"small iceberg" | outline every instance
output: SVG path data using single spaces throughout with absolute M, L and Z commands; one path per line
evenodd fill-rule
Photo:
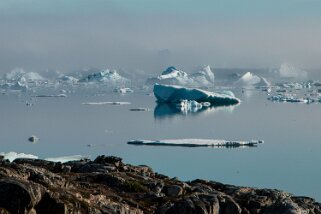
M 36 143 L 40 140 L 37 136 L 33 135 L 29 137 L 28 140 L 28 141 L 32 143 Z
M 206 102 L 216 106 L 222 106 L 235 105 L 241 102 L 239 99 L 233 96 L 229 95 L 225 93 L 216 93 L 194 88 L 188 88 L 180 86 L 168 85 L 164 85 L 154 84 L 154 94 L 158 102 L 163 103 L 181 103 L 182 100 L 188 100 L 192 101 L 192 100 L 197 102 L 202 103 Z
M 278 71 L 278 72 L 281 77 L 288 78 L 306 78 L 308 76 L 307 72 L 298 68 L 294 67 L 294 66 L 287 63 L 283 63 L 280 67 Z
M 0 85 L 0 88 L 3 89 L 15 91 L 26 92 L 28 90 L 28 86 L 23 83 L 22 83 L 19 81 L 15 82 L 17 83 L 7 83 Z
M 231 141 L 216 139 L 167 139 L 165 140 L 132 140 L 127 142 L 128 144 L 135 145 L 140 145 L 161 146 L 170 146 L 191 147 L 226 147 L 230 148 L 239 147 L 254 147 L 260 144 L 265 142 L 261 140 L 241 141 Z
M 114 84 L 124 84 L 129 82 L 129 80 L 128 79 L 121 76 L 116 70 L 112 70 L 106 69 L 106 70 L 95 73 L 90 74 L 84 78 L 80 79 L 79 82 L 96 82 Z
M 189 75 L 189 74 L 172 66 L 163 71 L 161 75 L 147 79 L 146 83 L 147 85 L 160 84 L 174 85 L 193 86 L 204 87 L 213 86 L 214 82 L 214 74 L 211 69 L 210 66 L 206 65 L 208 66 L 204 66 L 196 72 Z
M 135 92 L 130 88 L 116 88 L 115 87 L 114 92 L 122 94 L 131 93 Z
M 258 76 L 251 73 L 252 72 L 248 72 L 241 76 L 235 83 L 235 85 L 240 86 L 247 86 L 264 87 L 269 87 L 271 85 L 265 78 L 261 77 Z
M 25 71 L 21 68 L 16 68 L 11 71 L 5 74 L 5 79 L 9 81 L 18 82 L 16 81 L 25 82 L 31 82 L 44 81 L 45 79 L 39 74 L 35 72 L 27 72 Z

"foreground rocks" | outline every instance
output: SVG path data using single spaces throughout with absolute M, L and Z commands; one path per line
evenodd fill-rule
M 267 189 L 258 189 L 246 187 L 239 187 L 210 181 L 200 180 L 185 182 L 156 173 L 147 166 L 135 166 L 124 164 L 120 158 L 114 157 L 99 156 L 93 161 L 89 160 L 73 161 L 62 164 L 42 160 L 20 159 L 10 162 L 0 158 L 0 214 L 11 213 L 24 214 L 47 213 L 112 213 L 133 214 L 150 213 L 167 214 L 182 213 L 191 214 L 195 213 L 204 214 L 265 213 L 269 214 L 286 213 L 312 213 L 321 214 L 321 204 L 308 197 L 297 197 L 282 191 Z

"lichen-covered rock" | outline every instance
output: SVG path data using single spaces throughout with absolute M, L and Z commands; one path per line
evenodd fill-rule
M 156 173 L 149 167 L 144 165 L 136 166 L 123 163 L 120 157 L 99 156 L 93 161 L 88 159 L 63 163 L 56 163 L 42 160 L 26 159 L 17 159 L 12 163 L 0 157 L 0 214 L 29 214 L 44 213 L 48 214 L 55 213 L 86 213 L 91 214 L 108 213 L 137 214 L 148 213 L 169 214 L 173 213 L 192 214 L 220 214 L 281 213 L 298 214 L 302 213 L 321 214 L 321 204 L 309 197 L 297 197 L 282 191 L 267 189 L 259 189 L 247 187 L 240 187 L 199 179 L 189 182 L 183 182 L 178 179 Z

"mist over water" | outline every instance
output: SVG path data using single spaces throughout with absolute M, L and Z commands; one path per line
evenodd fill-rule
M 40 72 L 47 69 L 57 69 L 65 73 L 85 67 L 112 68 L 130 70 L 140 69 L 154 74 L 171 65 L 175 65 L 185 70 L 190 70 L 199 65 L 207 64 L 221 68 L 256 68 L 279 67 L 281 63 L 288 62 L 304 69 L 320 68 L 321 48 L 318 44 L 321 36 L 321 16 L 315 9 L 321 6 L 319 1 L 292 1 L 288 0 L 280 2 L 274 1 L 256 3 L 250 0 L 240 3 L 236 1 L 223 2 L 219 1 L 205 1 L 201 3 L 190 1 L 163 1 L 158 3 L 139 0 L 134 4 L 130 1 L 105 1 L 97 0 L 93 1 L 85 0 L 57 1 L 53 2 L 48 0 L 42 1 L 35 0 L 17 1 L 3 0 L 0 4 L 1 29 L 0 42 L 0 73 L 8 72 L 16 67 L 22 67 L 27 70 Z

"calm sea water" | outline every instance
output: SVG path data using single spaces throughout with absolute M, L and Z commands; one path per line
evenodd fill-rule
M 103 154 L 120 156 L 128 163 L 149 165 L 156 171 L 185 180 L 200 178 L 238 185 L 281 189 L 299 195 L 306 195 L 321 201 L 321 130 L 321 104 L 297 104 L 275 103 L 268 101 L 265 93 L 260 91 L 248 91 L 244 93 L 236 92 L 236 96 L 242 100 L 241 105 L 231 108 L 213 108 L 207 111 L 186 115 L 180 113 L 167 106 L 157 106 L 154 97 L 138 91 L 132 94 L 121 95 L 113 93 L 105 93 L 98 96 L 76 94 L 63 98 L 37 98 L 33 106 L 26 106 L 25 101 L 31 99 L 25 95 L 0 95 L 1 116 L 0 125 L 0 138 L 1 152 L 13 151 L 34 154 L 41 158 L 81 154 L 93 157 Z M 178 138 L 207 138 L 233 140 L 249 140 L 254 139 L 263 140 L 266 142 L 254 148 L 227 149 L 223 148 L 191 148 L 138 146 L 126 145 L 127 141 L 133 139 L 176 139 Z M 101 102 L 104 101 L 125 101 L 133 104 L 118 106 L 104 105 L 90 106 L 81 104 L 85 102 Z M 128 109 L 137 107 L 148 107 L 151 111 L 141 112 L 133 112 Z M 35 144 L 28 142 L 27 138 L 33 134 L 39 137 L 40 141 Z

